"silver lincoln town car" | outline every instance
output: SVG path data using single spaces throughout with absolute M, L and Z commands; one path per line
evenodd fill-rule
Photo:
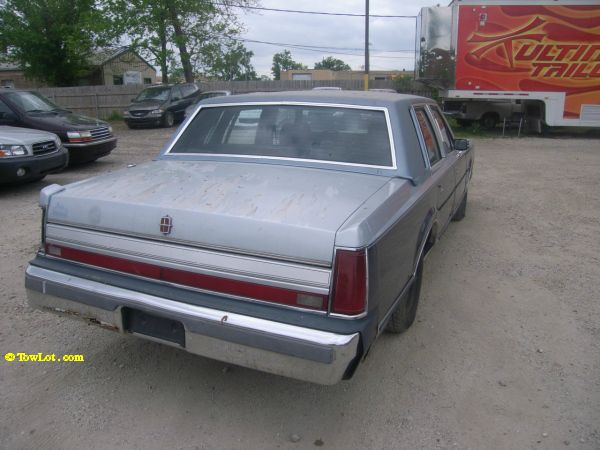
M 455 139 L 437 104 L 430 99 L 383 92 L 302 91 L 252 94 L 209 99 L 199 103 L 154 161 L 65 186 L 50 185 L 41 192 L 40 203 L 43 212 L 42 239 L 39 251 L 26 270 L 26 285 L 31 306 L 68 315 L 123 333 L 159 341 L 199 355 L 268 372 L 322 384 L 332 384 L 351 376 L 379 334 L 386 330 L 396 333 L 406 330 L 415 319 L 422 280 L 424 258 L 451 221 L 464 218 L 474 155 L 468 140 Z

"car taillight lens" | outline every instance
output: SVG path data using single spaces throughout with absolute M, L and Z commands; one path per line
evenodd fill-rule
M 348 315 L 358 315 L 365 312 L 367 300 L 367 271 L 366 250 L 347 250 L 337 249 L 335 259 L 335 267 L 333 297 L 331 308 L 332 313 Z
M 327 311 L 327 294 L 318 294 L 249 282 L 190 272 L 184 270 L 169 268 L 147 263 L 51 244 L 45 244 L 46 254 L 55 257 L 83 263 L 98 267 L 148 278 L 215 292 L 254 299 L 283 305 L 322 311 Z

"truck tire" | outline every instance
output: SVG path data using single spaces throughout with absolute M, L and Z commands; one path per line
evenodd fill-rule
M 480 121 L 482 127 L 488 130 L 491 130 L 495 128 L 499 120 L 499 116 L 495 113 L 485 113 L 482 117 Z
M 174 115 L 171 111 L 167 111 L 164 115 L 163 120 L 163 127 L 168 128 L 172 127 L 174 125 L 175 119 Z
M 392 315 L 386 327 L 386 331 L 396 334 L 402 333 L 408 329 L 413 324 L 415 319 L 421 290 L 423 270 L 423 264 L 422 259 L 418 264 L 413 282 L 410 288 L 400 301 Z
M 466 215 L 467 199 L 467 192 L 466 192 L 458 208 L 455 212 L 452 218 L 452 221 L 459 221 L 463 220 Z

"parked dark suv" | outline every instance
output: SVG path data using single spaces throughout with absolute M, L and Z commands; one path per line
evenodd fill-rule
M 51 132 L 59 136 L 63 145 L 69 151 L 69 165 L 93 161 L 110 153 L 116 146 L 117 140 L 113 134 L 112 127 L 106 122 L 86 116 L 74 113 L 58 106 L 42 95 L 34 91 L 7 89 L 0 89 L 0 125 L 37 129 Z
M 174 84 L 159 85 L 146 88 L 132 101 L 132 103 L 124 113 L 124 119 L 129 128 L 134 128 L 140 126 L 159 126 L 172 127 L 175 122 L 183 119 L 185 115 L 185 109 L 192 104 L 196 97 L 200 92 L 196 85 L 190 83 L 188 84 Z

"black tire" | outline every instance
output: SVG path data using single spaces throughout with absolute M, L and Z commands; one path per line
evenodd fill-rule
M 175 118 L 172 112 L 168 111 L 166 112 L 165 113 L 163 119 L 163 126 L 167 128 L 169 128 L 173 126 L 175 122 Z
M 455 212 L 452 218 L 452 221 L 459 221 L 463 220 L 466 215 L 467 201 L 467 193 L 466 192 L 458 208 Z
M 484 114 L 480 121 L 482 127 L 488 130 L 491 130 L 495 128 L 499 120 L 499 118 L 497 114 L 493 113 L 487 113 L 485 114 Z
M 408 329 L 413 324 L 416 317 L 422 282 L 423 270 L 423 264 L 421 260 L 418 265 L 413 283 L 408 291 L 400 301 L 392 315 L 386 327 L 386 331 L 397 334 L 402 333 Z

